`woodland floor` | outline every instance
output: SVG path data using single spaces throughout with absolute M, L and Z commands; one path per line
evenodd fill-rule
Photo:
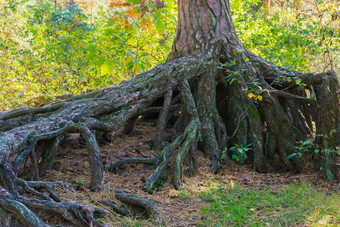
M 260 189 L 268 185 L 274 190 L 278 190 L 286 185 L 306 181 L 314 187 L 321 188 L 330 195 L 339 182 L 335 181 L 330 182 L 323 180 L 322 173 L 314 171 L 310 165 L 301 174 L 290 173 L 280 168 L 273 169 L 268 173 L 264 174 L 256 173 L 250 164 L 238 165 L 231 161 L 216 175 L 209 172 L 209 161 L 199 153 L 198 162 L 199 170 L 193 178 L 184 177 L 183 191 L 176 191 L 171 184 L 171 177 L 157 190 L 151 195 L 142 190 L 143 182 L 155 171 L 151 166 L 140 164 L 124 165 L 117 174 L 104 171 L 104 190 L 100 192 L 92 192 L 88 190 L 90 179 L 85 143 L 81 141 L 79 135 L 73 134 L 65 140 L 58 152 L 53 170 L 48 170 L 43 180 L 52 181 L 61 180 L 70 184 L 78 193 L 66 192 L 58 189 L 59 195 L 64 199 L 78 202 L 82 204 L 94 205 L 110 210 L 95 201 L 99 199 L 105 199 L 119 203 L 114 196 L 113 189 L 118 188 L 128 193 L 154 200 L 165 226 L 202 226 L 201 221 L 206 218 L 201 212 L 201 208 L 209 205 L 209 201 L 202 200 L 199 196 L 194 196 L 198 191 L 203 192 L 215 186 L 210 182 L 215 182 L 219 185 L 230 185 L 236 184 L 244 188 Z M 112 135 L 112 142 L 101 146 L 101 153 L 105 166 L 122 159 L 132 157 L 151 157 L 155 152 L 149 147 L 154 137 L 155 127 L 151 124 L 137 124 L 130 136 L 118 133 Z M 113 213 L 100 220 L 112 226 L 153 226 L 158 225 L 151 220 L 139 220 L 120 216 Z M 52 225 L 65 226 L 70 226 L 53 215 L 43 214 L 44 218 Z

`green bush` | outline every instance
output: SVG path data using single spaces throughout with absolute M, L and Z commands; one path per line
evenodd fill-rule
M 130 7 L 115 8 L 101 7 L 92 15 L 75 5 L 56 6 L 51 0 L 6 0 L 0 4 L 0 104 L 0 111 L 24 105 L 37 105 L 44 101 L 52 101 L 54 96 L 68 94 L 76 94 L 118 84 L 123 80 L 127 80 L 139 73 L 144 72 L 165 61 L 171 49 L 171 45 L 175 34 L 177 6 L 175 1 L 167 1 L 165 8 L 157 9 L 150 3 L 140 4 L 138 0 L 129 0 Z M 280 65 L 289 67 L 295 70 L 310 71 L 322 71 L 337 68 L 340 42 L 340 20 L 336 16 L 339 11 L 335 0 L 327 0 L 301 5 L 300 10 L 295 10 L 294 6 L 286 5 L 283 11 L 276 4 L 265 14 L 260 0 L 231 0 L 234 23 L 239 36 L 247 48 L 263 57 Z

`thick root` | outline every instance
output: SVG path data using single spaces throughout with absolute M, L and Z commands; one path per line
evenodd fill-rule
M 152 217 L 156 220 L 158 224 L 162 224 L 162 220 L 160 217 L 156 207 L 153 201 L 146 199 L 130 194 L 125 193 L 121 190 L 117 188 L 114 192 L 117 199 L 121 201 L 123 203 L 127 205 L 132 212 L 133 215 L 137 216 L 142 215 L 146 215 L 146 217 Z
M 156 158 L 130 158 L 118 161 L 110 165 L 107 169 L 107 170 L 111 172 L 116 173 L 121 165 L 127 164 L 134 163 L 148 164 L 155 165 L 159 163 L 160 159 L 159 157 L 154 157 Z
M 53 158 L 62 137 L 68 133 L 79 132 L 86 141 L 91 177 L 91 190 L 102 189 L 103 169 L 99 146 L 91 129 L 106 133 L 123 129 L 124 134 L 131 132 L 136 121 L 142 115 L 150 112 L 159 113 L 155 142 L 161 156 L 153 158 L 139 158 L 122 160 L 107 168 L 112 171 L 117 170 L 121 165 L 131 163 L 142 163 L 159 165 L 145 183 L 145 191 L 153 192 L 156 183 L 168 165 L 169 159 L 178 149 L 173 166 L 173 181 L 175 188 L 181 189 L 184 156 L 189 155 L 191 173 L 196 171 L 196 142 L 200 141 L 205 155 L 211 159 L 211 171 L 217 173 L 221 166 L 221 162 L 225 163 L 227 147 L 237 147 L 236 144 L 249 146 L 253 149 L 248 151 L 253 159 L 255 169 L 260 172 L 266 171 L 266 166 L 278 151 L 284 164 L 301 171 L 303 166 L 302 159 L 296 153 L 295 142 L 306 139 L 314 132 L 314 124 L 318 136 L 315 141 L 320 150 L 318 159 L 327 179 L 334 179 L 336 171 L 335 159 L 336 135 L 335 129 L 339 128 L 338 82 L 334 72 L 315 74 L 302 74 L 282 67 L 278 67 L 250 53 L 239 44 L 235 43 L 226 47 L 216 48 L 212 51 L 195 52 L 187 57 L 181 57 L 163 64 L 116 87 L 106 88 L 96 92 L 81 95 L 53 103 L 43 104 L 37 108 L 21 108 L 0 113 L 0 171 L 2 196 L 0 202 L 2 208 L 27 224 L 31 225 L 44 226 L 43 221 L 28 208 L 41 209 L 56 212 L 75 225 L 102 225 L 94 218 L 94 214 L 106 214 L 102 209 L 84 206 L 70 202 L 62 202 L 52 189 L 59 184 L 38 181 L 41 174 L 53 165 Z M 168 146 L 162 149 L 163 136 L 168 120 L 172 115 L 177 121 L 175 125 L 177 136 Z M 37 181 L 26 181 L 16 178 L 27 171 L 27 167 L 31 168 L 31 172 Z M 226 84 L 224 76 L 226 72 L 237 80 L 232 84 Z M 217 64 L 230 65 L 225 71 L 217 69 Z M 308 85 L 302 89 L 297 84 L 298 80 Z M 246 154 L 239 158 L 239 163 L 245 163 Z M 156 100 L 164 100 L 162 106 L 154 104 Z M 219 52 L 222 48 L 227 49 L 222 57 Z M 23 197 L 19 193 L 36 197 L 32 198 Z M 117 195 L 125 196 L 121 191 Z M 43 149 L 36 148 L 43 144 Z M 182 101 L 179 107 L 178 98 Z M 41 189 L 48 193 L 42 193 Z
M 178 152 L 175 157 L 174 164 L 173 183 L 175 188 L 178 190 L 181 188 L 183 174 L 182 163 L 184 158 L 189 151 L 192 147 L 195 147 L 195 143 L 197 143 L 199 130 L 199 122 L 197 121 L 193 121 L 189 123 L 188 128 L 189 132 L 186 139 Z

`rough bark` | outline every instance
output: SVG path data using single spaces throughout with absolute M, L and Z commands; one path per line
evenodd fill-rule
M 63 201 L 52 191 L 54 186 L 66 186 L 61 183 L 39 181 L 40 176 L 51 166 L 61 138 L 69 133 L 78 132 L 84 137 L 88 151 L 88 158 L 91 168 L 91 190 L 98 190 L 102 188 L 102 180 L 103 168 L 100 155 L 100 149 L 92 130 L 105 132 L 121 130 L 125 133 L 132 132 L 136 119 L 148 113 L 159 113 L 157 130 L 155 140 L 159 155 L 155 157 L 122 160 L 108 167 L 109 172 L 117 170 L 121 165 L 135 162 L 157 165 L 155 171 L 146 181 L 144 189 L 152 193 L 159 178 L 169 166 L 171 156 L 175 156 L 172 167 L 174 187 L 181 189 L 183 173 L 184 158 L 189 156 L 191 170 L 198 168 L 195 159 L 198 146 L 210 160 L 211 171 L 216 173 L 221 167 L 221 163 L 227 164 L 227 156 L 239 155 L 241 150 L 237 149 L 227 152 L 232 147 L 252 147 L 246 155 L 252 159 L 255 170 L 264 172 L 277 151 L 283 165 L 301 172 L 303 163 L 295 148 L 296 142 L 304 139 L 313 134 L 313 122 L 315 122 L 317 137 L 315 141 L 320 150 L 317 160 L 328 179 L 334 179 L 336 175 L 335 155 L 336 143 L 335 129 L 339 126 L 339 112 L 338 81 L 334 72 L 313 74 L 296 72 L 286 68 L 280 67 L 257 56 L 244 47 L 237 37 L 233 27 L 228 0 L 179 0 L 178 27 L 172 50 L 166 62 L 153 69 L 115 87 L 107 88 L 90 93 L 74 96 L 65 100 L 43 104 L 36 108 L 26 107 L 0 113 L 0 207 L 6 212 L 13 214 L 17 219 L 34 226 L 44 226 L 44 222 L 31 209 L 37 208 L 60 214 L 75 225 L 101 225 L 94 217 L 94 213 L 105 214 L 104 210 Z M 178 116 L 175 126 L 177 136 L 167 147 L 162 147 L 163 133 L 171 116 Z M 24 172 L 30 172 L 32 176 L 25 176 L 37 181 L 23 181 Z M 244 163 L 246 157 L 243 153 L 238 160 L 240 164 Z M 296 84 L 297 80 L 306 85 L 302 88 Z M 40 188 L 45 188 L 49 195 L 40 192 Z M 163 99 L 162 105 L 153 105 Z M 28 198 L 32 195 L 39 198 Z M 45 149 L 37 149 L 41 145 Z

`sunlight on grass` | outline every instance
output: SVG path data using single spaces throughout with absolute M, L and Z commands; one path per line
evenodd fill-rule
M 202 219 L 199 224 L 202 226 L 229 226 L 233 225 L 240 226 L 262 226 L 266 225 L 285 226 L 289 226 L 299 224 L 303 224 L 315 226 L 326 225 L 335 225 L 340 223 L 340 212 L 338 206 L 340 203 L 340 198 L 338 194 L 327 195 L 320 189 L 315 188 L 305 183 L 285 185 L 275 187 L 265 186 L 262 188 L 245 188 L 241 186 L 228 184 L 215 187 L 195 193 L 208 205 L 202 208 Z M 188 200 L 189 194 L 183 191 L 178 195 Z M 216 186 L 214 183 L 210 185 Z

